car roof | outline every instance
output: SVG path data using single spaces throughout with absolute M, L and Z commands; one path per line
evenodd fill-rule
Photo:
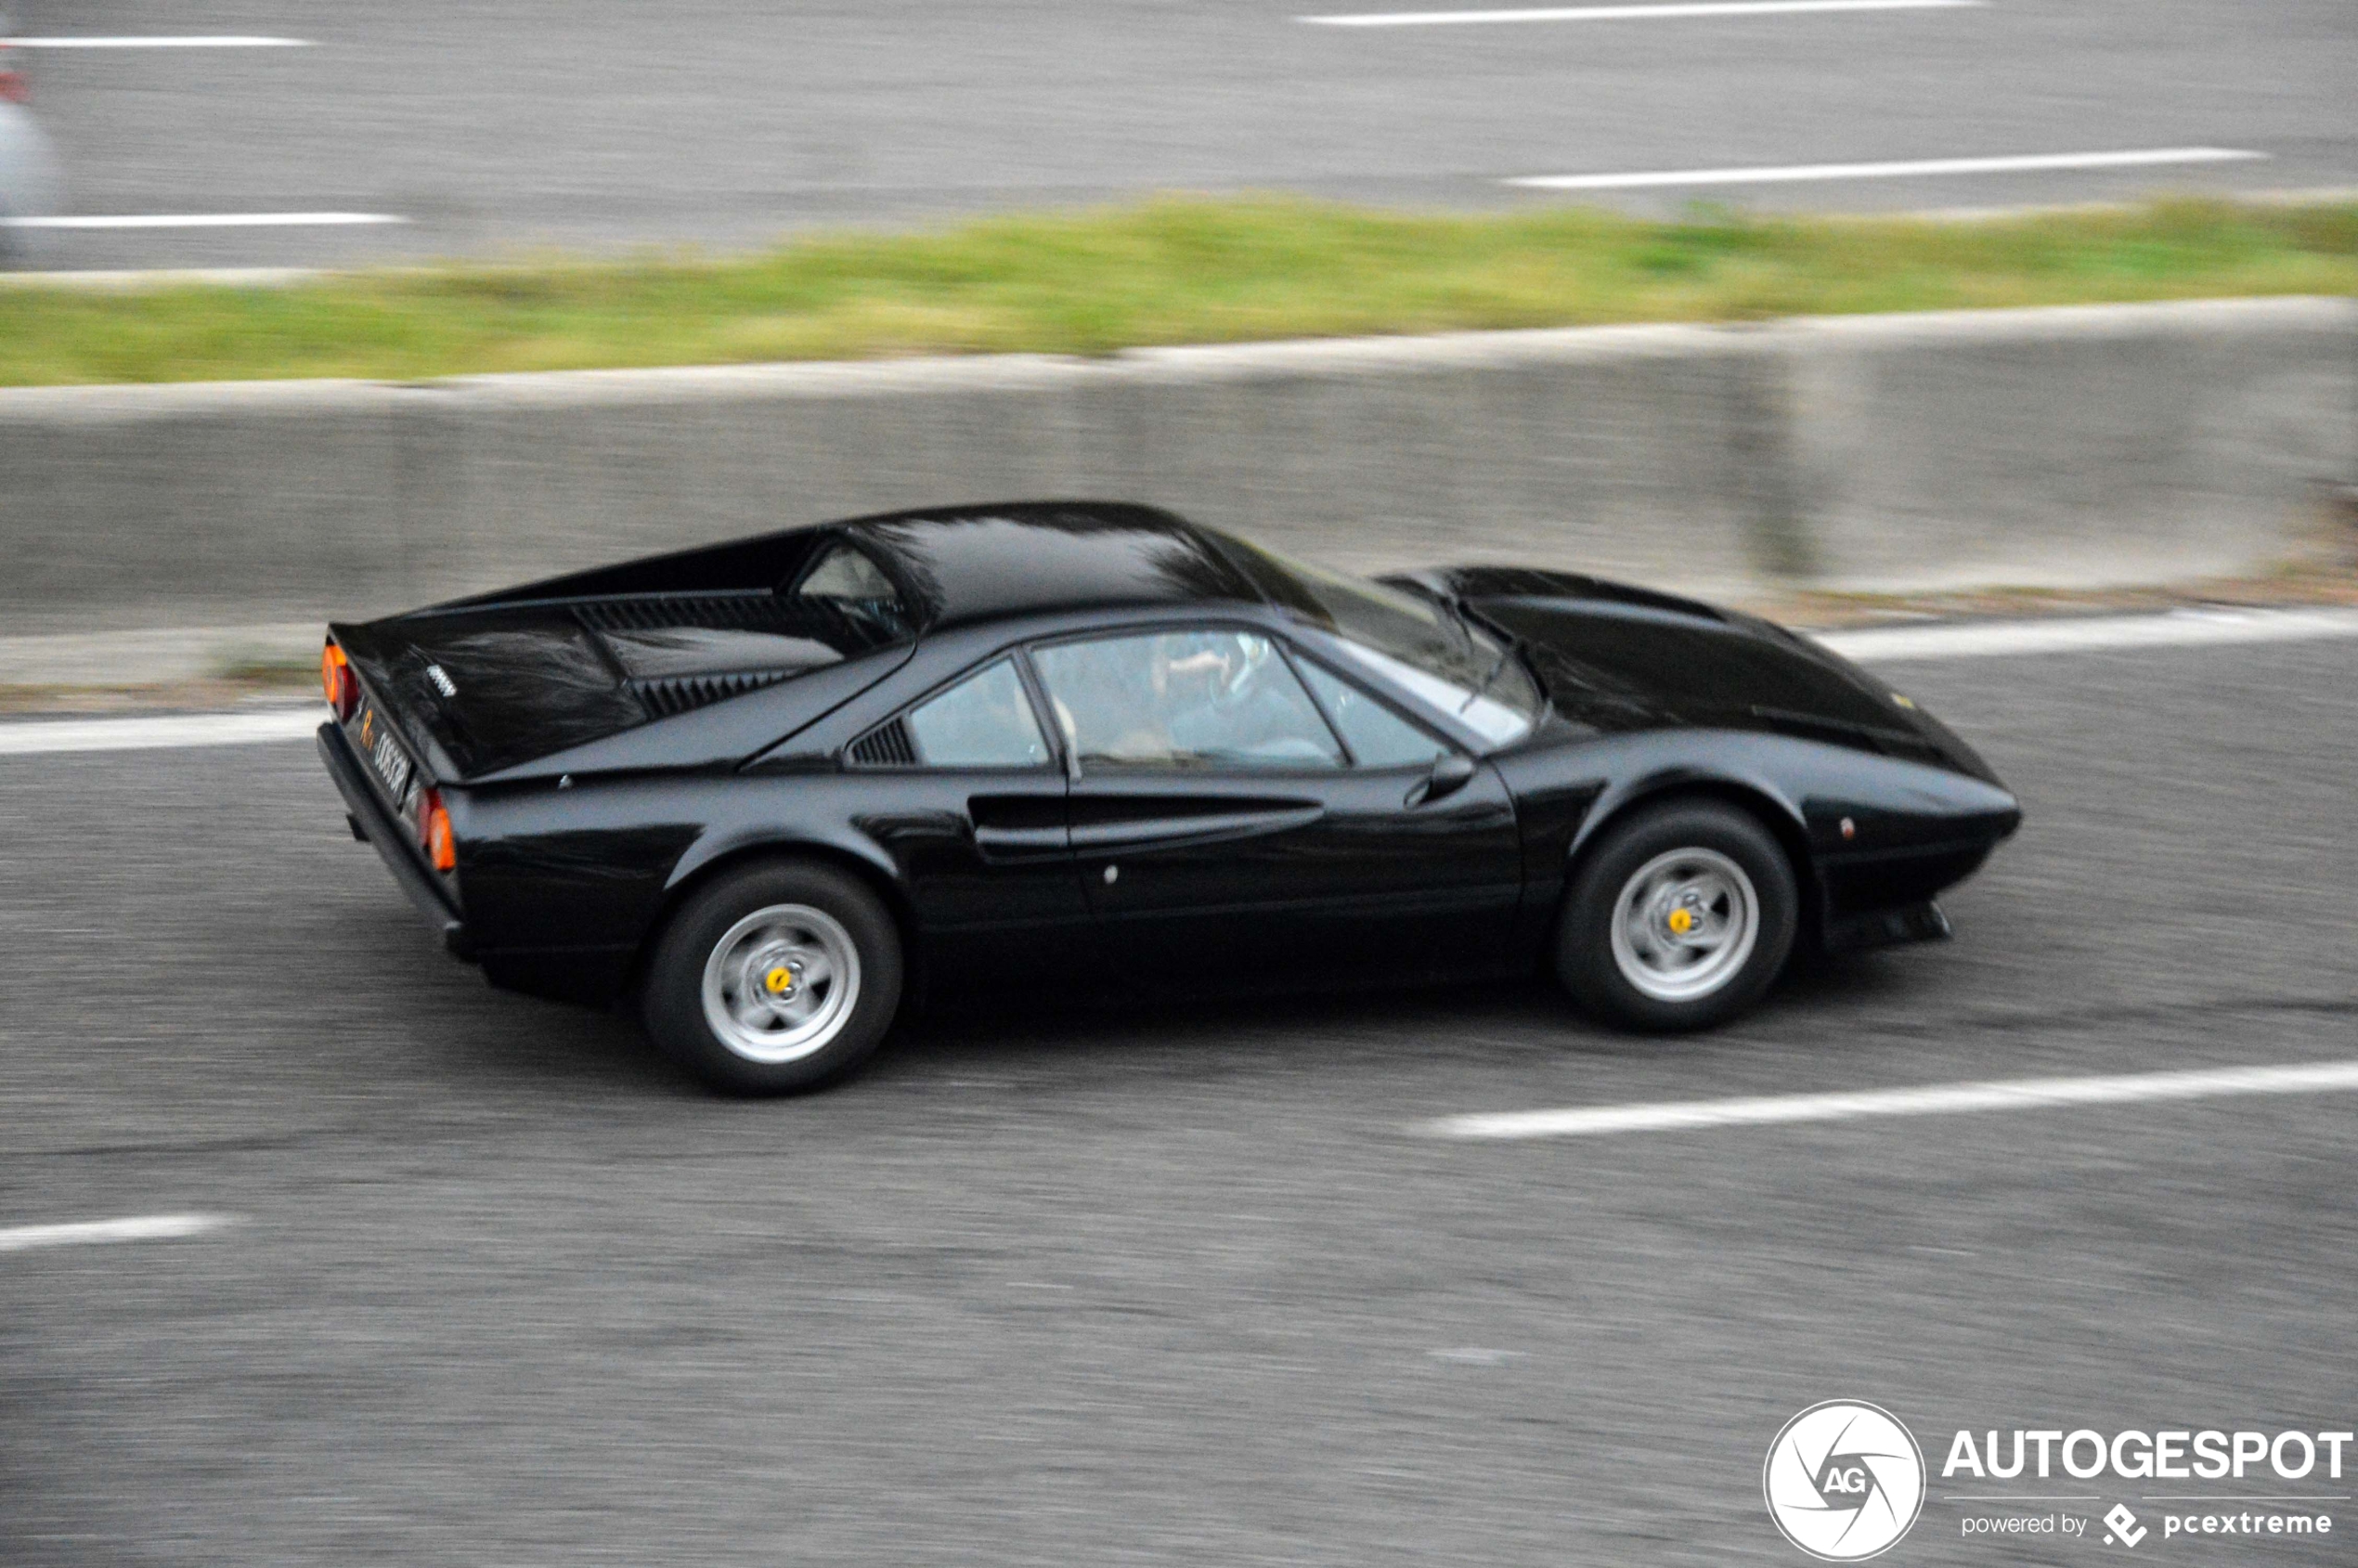
M 836 530 L 876 552 L 924 603 L 922 619 L 931 629 L 1051 611 L 1100 607 L 1264 602 L 1263 596 L 1233 563 L 1216 534 L 1159 509 L 1132 503 L 1091 501 L 1033 501 L 929 509 L 854 520 L 834 525 Z

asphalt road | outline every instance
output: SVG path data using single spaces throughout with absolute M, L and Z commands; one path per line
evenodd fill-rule
M 2299 1095 L 1487 1145 L 1419 1136 L 1417 1122 L 1448 1113 L 2358 1056 L 2357 644 L 2343 641 L 1916 664 L 1893 676 L 1981 744 L 2028 803 L 2026 832 L 1950 902 L 1959 937 L 1787 985 L 1753 1021 L 1699 1040 L 1631 1040 L 1583 1024 L 1544 986 L 935 1019 L 903 1032 L 865 1078 L 820 1098 L 758 1105 L 707 1099 L 610 1018 L 494 994 L 434 949 L 299 745 L 0 760 L 0 1226 L 196 1210 L 240 1220 L 190 1238 L 0 1253 L 0 1559 L 12 1563 L 1796 1563 L 1760 1505 L 1762 1456 L 1788 1416 L 1836 1395 L 1885 1405 L 1939 1458 L 1955 1428 L 2351 1427 L 2358 1405 L 2348 1338 L 2358 1248 L 2350 1155 L 2358 1096 Z M 2065 1546 L 1964 1540 L 1941 1483 L 1898 1562 L 2055 1562 Z M 2188 1562 L 2347 1562 L 2346 1540 L 2196 1549 L 2155 1538 L 2139 1555 Z
M 315 264 L 565 246 L 741 245 L 812 225 L 900 224 L 989 210 L 1091 202 L 1160 189 L 1280 189 L 1408 206 L 1480 207 L 1577 198 L 1665 211 L 1700 198 L 1750 206 L 1919 209 L 2107 199 L 2163 189 L 2308 188 L 2358 185 L 2358 133 L 2348 87 L 2358 76 L 2358 8 L 2335 0 L 2010 0 L 1940 9 L 1370 29 L 1304 25 L 1299 15 L 1421 8 L 1439 0 L 980 1 L 927 7 L 889 0 L 776 6 L 720 0 L 648 6 L 618 0 L 426 0 L 394 7 L 267 0 L 162 6 L 123 0 L 12 0 L 21 34 L 66 37 L 221 34 L 297 37 L 311 48 L 50 50 L 33 58 L 34 106 L 59 144 L 77 215 L 357 212 L 407 218 L 400 227 L 131 229 L 40 234 L 32 265 L 66 268 Z M 2191 146 L 2264 153 L 2265 162 L 1549 194 L 1502 186 L 1516 176 L 2170 149 Z

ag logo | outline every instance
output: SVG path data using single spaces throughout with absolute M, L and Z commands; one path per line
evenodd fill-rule
M 1924 1495 L 1925 1466 L 1913 1437 L 1897 1419 L 1872 1404 L 1831 1400 L 1806 1410 L 1787 1423 L 1772 1443 L 1764 1470 L 1764 1493 L 1770 1516 L 1789 1541 L 1812 1557 L 1830 1562 L 1853 1562 L 1873 1557 L 1901 1540 L 1919 1516 Z

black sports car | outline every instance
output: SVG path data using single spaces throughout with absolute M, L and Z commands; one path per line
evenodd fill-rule
M 1050 502 L 931 510 L 773 533 L 330 629 L 322 677 L 335 717 L 317 738 L 353 823 L 458 952 L 503 987 L 593 1003 L 634 999 L 654 1039 L 716 1087 L 766 1093 L 812 1087 L 864 1058 L 913 993 L 1089 982 L 1182 991 L 1550 967 L 1589 1010 L 1636 1029 L 1694 1029 L 1756 1002 L 1798 946 L 1839 950 L 1947 935 L 1934 895 L 1971 873 L 2020 823 L 2018 806 L 1976 753 L 1935 719 L 1841 658 L 1768 622 L 1681 599 L 1556 572 L 1478 566 L 1360 581 L 1134 504 Z

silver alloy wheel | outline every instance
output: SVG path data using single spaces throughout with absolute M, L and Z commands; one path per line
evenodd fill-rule
M 702 986 L 704 1016 L 715 1037 L 732 1054 L 762 1065 L 777 1065 L 799 1060 L 823 1049 L 842 1032 L 851 1017 L 861 991 L 861 967 L 857 949 L 844 926 L 825 912 L 805 904 L 780 904 L 756 911 L 735 923 L 712 949 L 705 965 Z
M 1692 1002 L 1716 992 L 1741 972 L 1756 947 L 1761 924 L 1759 900 L 1751 878 L 1732 859 L 1716 850 L 1691 847 L 1665 852 L 1647 862 L 1623 885 L 1610 922 L 1610 943 L 1619 973 L 1635 989 L 1654 1002 Z

